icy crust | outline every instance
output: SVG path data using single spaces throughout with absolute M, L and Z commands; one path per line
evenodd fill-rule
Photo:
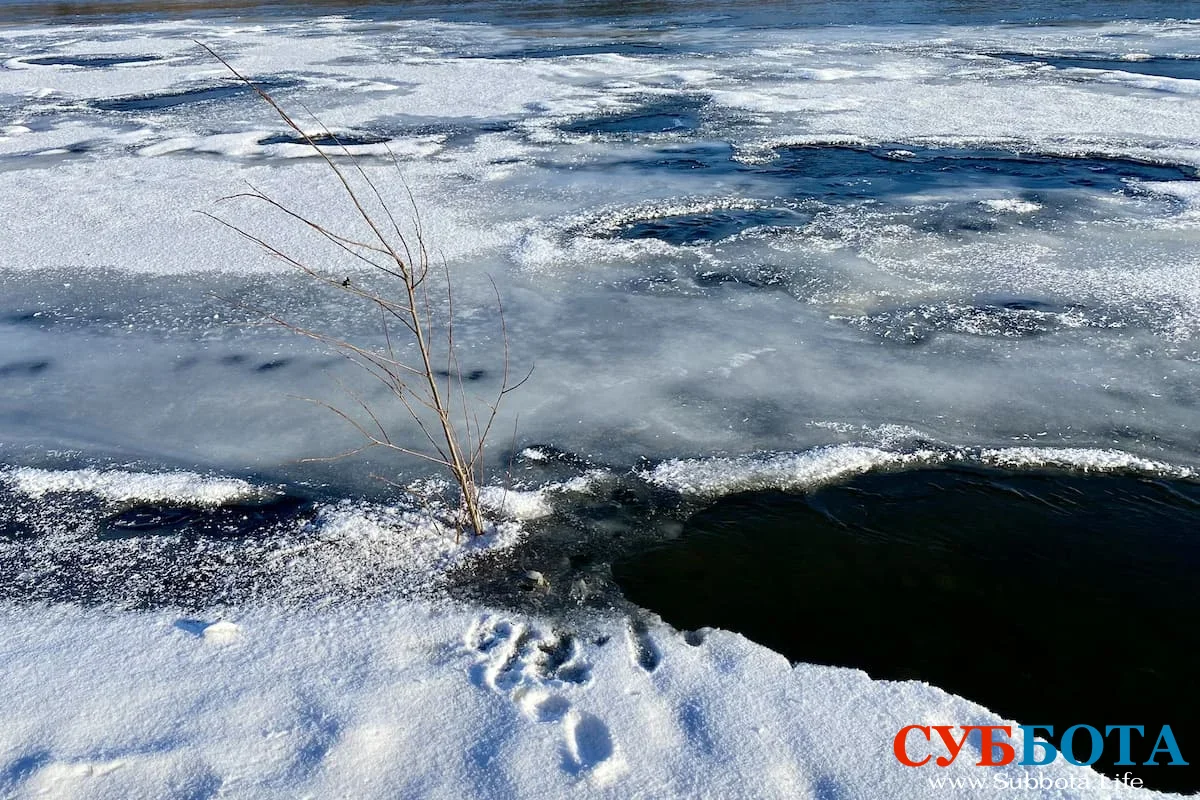
M 502 799 L 574 797 L 838 798 L 855 800 L 1011 797 L 1025 777 L 1059 782 L 1056 799 L 1101 800 L 1163 796 L 1126 788 L 1061 758 L 1049 766 L 978 769 L 978 746 L 971 741 L 950 769 L 902 767 L 891 754 L 891 741 L 904 725 L 1011 725 L 983 708 L 923 683 L 874 681 L 859 670 L 789 664 L 783 657 L 732 633 L 709 629 L 684 635 L 657 623 L 635 632 L 618 616 L 581 617 L 568 624 L 467 605 L 374 602 L 358 607 L 275 610 L 254 605 L 214 610 L 197 615 L 0 604 L 0 690 L 6 698 L 6 723 L 0 730 L 6 793 L 16 797 L 342 797 L 385 798 L 401 797 Z M 980 788 L 956 790 L 929 778 L 980 780 Z
M 892 451 L 870 446 L 835 445 L 801 453 L 784 453 L 729 458 L 683 459 L 670 460 L 657 465 L 644 473 L 645 479 L 652 484 L 686 494 L 712 497 L 744 491 L 771 489 L 803 489 L 874 470 L 916 465 L 944 459 L 948 455 L 929 450 L 908 453 Z
M 286 571 L 276 598 L 285 602 L 291 597 L 310 596 L 314 599 L 329 601 L 341 596 L 431 597 L 437 594 L 450 570 L 467 565 L 485 553 L 508 549 L 525 535 L 519 524 L 507 520 L 492 526 L 484 536 L 476 537 L 463 533 L 447 522 L 444 513 L 348 502 L 320 507 L 313 528 L 315 536 L 299 538 L 279 548 L 267 561 Z
M 1114 449 L 1018 447 L 991 449 L 935 448 L 927 447 L 905 450 L 848 444 L 826 446 L 799 453 L 772 453 L 725 458 L 676 459 L 665 461 L 641 473 L 643 478 L 653 484 L 682 494 L 715 497 L 746 491 L 769 490 L 803 490 L 868 472 L 908 468 L 956 462 L 973 463 L 1012 469 L 1059 469 L 1084 472 L 1128 473 L 1182 479 L 1195 479 L 1199 474 L 1192 468 L 1149 459 Z
M 436 596 L 450 570 L 465 566 L 483 554 L 508 549 L 526 534 L 519 521 L 550 513 L 552 494 L 586 490 L 603 476 L 598 472 L 530 491 L 483 487 L 484 498 L 497 521 L 479 538 L 463 533 L 451 509 L 428 491 L 442 488 L 425 481 L 389 504 L 352 501 L 312 502 L 283 494 L 280 487 L 257 486 L 241 480 L 179 472 L 155 473 L 97 469 L 63 470 L 12 468 L 0 472 L 0 549 L 0 578 L 6 598 L 66 599 L 122 605 L 201 604 L 255 600 L 289 605 L 336 602 L 347 598 Z
M 21 467 L 0 471 L 0 480 L 8 484 L 12 490 L 33 498 L 39 498 L 51 493 L 72 492 L 88 493 L 110 502 L 173 502 L 203 506 L 216 506 L 233 501 L 258 499 L 271 495 L 272 491 L 235 478 L 208 476 L 190 472 L 140 472 L 116 469 L 103 470 L 92 468 L 73 470 L 55 470 Z
M 1065 469 L 1083 472 L 1116 472 L 1182 479 L 1195 479 L 1198 474 L 1195 469 L 1145 458 L 1114 449 L 1012 447 L 982 451 L 978 458 L 986 464 L 1015 469 L 1047 467 Z

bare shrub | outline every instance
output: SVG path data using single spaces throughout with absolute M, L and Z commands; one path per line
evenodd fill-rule
M 378 447 L 431 462 L 448 472 L 458 490 L 460 514 L 457 528 L 469 527 L 475 536 L 487 530 L 478 492 L 484 479 L 485 449 L 503 398 L 527 380 L 511 381 L 507 329 L 499 290 L 492 280 L 503 345 L 501 386 L 490 400 L 469 397 L 457 356 L 454 315 L 454 291 L 448 264 L 433 265 L 415 201 L 403 180 L 393 154 L 391 161 L 408 200 L 409 234 L 405 232 L 377 184 L 355 156 L 318 120 L 321 142 L 332 142 L 336 159 L 267 92 L 254 83 L 208 46 L 196 42 L 240 80 L 256 92 L 301 139 L 319 155 L 353 210 L 353 222 L 331 228 L 252 186 L 221 201 L 246 200 L 262 204 L 291 223 L 302 226 L 370 270 L 374 280 L 368 287 L 312 264 L 242 226 L 216 215 L 202 212 L 320 284 L 353 297 L 380 312 L 383 345 L 358 344 L 326 331 L 297 325 L 272 312 L 259 310 L 267 319 L 291 331 L 330 346 L 382 384 L 420 431 L 423 447 L 400 445 L 374 408 L 359 395 L 347 390 L 357 409 L 353 412 L 315 400 L 351 425 L 363 438 L 363 445 L 323 460 L 342 458 Z M 402 358 L 397 351 L 406 342 L 415 346 L 416 358 Z M 349 234 L 352 223 L 362 229 L 361 234 Z

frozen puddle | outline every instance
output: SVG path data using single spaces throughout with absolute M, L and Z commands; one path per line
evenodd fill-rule
M 686 97 L 674 97 L 670 101 L 647 104 L 631 111 L 614 113 L 590 119 L 579 120 L 562 126 L 563 131 L 574 134 L 613 135 L 665 134 L 695 132 L 700 126 L 703 101 Z

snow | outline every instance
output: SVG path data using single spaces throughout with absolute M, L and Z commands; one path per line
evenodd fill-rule
M 1039 210 L 1043 207 L 1038 203 L 1017 198 L 1000 198 L 981 201 L 981 204 L 993 211 L 1002 213 L 1029 214 Z
M 733 458 L 671 460 L 655 466 L 645 476 L 649 482 L 683 493 L 711 496 L 761 489 L 802 489 L 873 470 L 922 463 L 934 463 L 940 456 L 932 451 L 906 453 L 865 446 L 840 445 L 797 454 L 774 454 Z
M 1198 475 L 1194 469 L 1144 458 L 1120 451 L 1109 449 L 1013 447 L 982 451 L 981 458 L 985 463 L 1012 468 L 1035 467 L 1050 467 L 1063 468 L 1085 472 L 1122 472 L 1183 479 L 1193 478 Z
M 480 502 L 494 513 L 517 520 L 532 520 L 552 514 L 554 498 L 562 493 L 585 493 L 612 475 L 604 470 L 590 470 L 584 474 L 565 481 L 547 483 L 535 489 L 524 489 L 507 486 L 490 485 L 480 488 Z M 539 451 L 526 449 L 526 453 L 537 453 L 531 460 L 537 461 L 546 458 Z
M 169 611 L 123 612 L 67 607 L 0 606 L 0 688 L 7 699 L 0 734 L 1 768 L 6 796 L 73 798 L 184 797 L 315 797 L 532 798 L 551 797 L 940 798 L 948 795 L 928 782 L 929 777 L 987 778 L 972 798 L 1010 797 L 988 772 L 967 764 L 972 745 L 949 770 L 903 768 L 890 755 L 893 736 L 907 724 L 1005 724 L 987 710 L 922 683 L 873 681 L 859 670 L 789 664 L 785 659 L 732 633 L 708 630 L 686 636 L 656 624 L 637 634 L 617 615 L 577 621 L 551 620 L 444 602 L 406 602 L 282 610 L 250 606 L 191 616 Z M 1122 787 L 1061 759 L 1048 768 L 1003 767 L 1005 781 L 1042 777 L 1082 786 L 1054 796 L 1087 799 L 1155 796 Z
M 767 490 L 805 490 L 867 472 L 916 468 L 951 463 L 974 463 L 1016 469 L 1057 469 L 1090 473 L 1121 473 L 1180 479 L 1194 478 L 1198 473 L 1192 468 L 1146 458 L 1114 449 L 1035 447 L 1030 446 L 974 449 L 936 445 L 919 439 L 921 446 L 914 448 L 888 448 L 859 445 L 835 445 L 797 453 L 765 453 L 742 456 L 667 460 L 645 471 L 642 476 L 650 483 L 684 494 L 710 498 L 745 491 Z M 897 444 L 908 436 L 891 437 Z
M 985 709 L 925 684 L 875 681 L 857 670 L 797 665 L 729 631 L 675 632 L 651 619 L 644 633 L 620 614 L 527 616 L 441 597 L 445 575 L 516 545 L 559 504 L 607 487 L 627 470 L 659 488 L 702 499 L 756 489 L 803 490 L 863 473 L 951 463 L 1197 478 L 1194 395 L 1200 383 L 1200 184 L 1193 180 L 1129 180 L 1120 192 L 1078 189 L 1066 208 L 1001 182 L 857 203 L 798 196 L 770 171 L 781 147 L 880 147 L 889 159 L 916 161 L 922 148 L 976 148 L 1200 167 L 1200 82 L 1114 70 L 1059 69 L 998 59 L 993 53 L 1100 52 L 1134 63 L 1197 54 L 1198 21 L 802 28 L 738 27 L 719 15 L 701 27 L 654 26 L 661 53 L 504 58 L 517 47 L 612 39 L 616 28 L 424 21 L 265 17 L 252 23 L 216 19 L 0 26 L 0 196 L 10 200 L 0 239 L 0 494 L 38 534 L 31 542 L 0 540 L 0 561 L 29 586 L 71 577 L 106 589 L 100 604 L 0 603 L 0 795 L 18 797 L 807 797 L 823 800 L 949 797 L 887 755 L 901 725 L 1000 723 Z M 194 212 L 215 210 L 348 277 L 357 268 L 297 230 L 220 199 L 250 183 L 324 220 L 346 207 L 311 148 L 272 141 L 284 127 L 255 97 L 189 101 L 187 92 L 233 85 L 193 41 L 198 37 L 337 132 L 386 140 L 348 148 L 399 209 L 416 196 L 429 241 L 460 276 L 461 339 L 483 395 L 495 384 L 499 351 L 490 275 L 502 289 L 516 373 L 537 369 L 496 421 L 531 471 L 484 487 L 480 498 L 500 522 L 487 537 L 460 542 L 444 508 L 380 494 L 376 473 L 407 487 L 430 476 L 420 465 L 367 460 L 320 467 L 299 459 L 345 452 L 358 439 L 292 395 L 327 400 L 354 372 L 213 297 L 243 299 L 369 339 L 376 320 L 329 300 Z M 129 609 L 161 587 L 173 541 L 99 540 L 94 515 L 81 522 L 80 496 L 111 514 L 138 502 L 201 507 L 272 501 L 290 484 L 321 489 L 310 520 L 285 520 L 277 537 L 202 544 L 237 591 L 196 611 Z M 632 224 L 781 207 L 804 212 L 804 223 L 685 243 L 620 237 Z M 586 126 L 684 100 L 699 105 L 697 129 L 616 133 Z M 1085 783 L 1059 797 L 1144 797 L 1061 762 L 1034 772 L 1004 771 Z M 41 55 L 157 56 L 103 68 L 33 64 Z M 526 443 L 547 442 L 589 464 L 565 478 L 553 452 Z M 729 163 L 685 166 L 715 144 Z M 402 409 L 378 411 L 406 443 Z M 990 780 L 971 797 L 1012 797 Z M 126 112 L 104 107 L 133 97 L 144 105 Z M 938 776 L 977 777 L 963 764 Z
M 240 479 L 208 476 L 187 472 L 153 473 L 118 470 L 99 470 L 91 468 L 76 470 L 51 470 L 31 468 L 15 468 L 0 473 L 0 480 L 9 483 L 15 491 L 37 499 L 49 493 L 68 492 L 83 492 L 93 494 L 110 501 L 134 501 L 151 502 L 172 501 L 199 505 L 216 506 L 239 499 L 252 499 L 263 496 L 263 491 Z

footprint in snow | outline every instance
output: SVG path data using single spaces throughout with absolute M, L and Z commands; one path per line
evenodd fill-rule
M 631 656 L 640 668 L 648 673 L 653 673 L 661 663 L 662 658 L 661 651 L 650 635 L 646 623 L 639 620 L 631 620 L 627 627 L 626 634 Z
M 578 639 L 569 633 L 551 632 L 547 634 L 525 623 L 487 616 L 477 620 L 465 634 L 464 643 L 477 659 L 470 669 L 471 681 L 477 686 L 508 697 L 528 720 L 541 723 L 562 723 L 564 735 L 562 767 L 571 775 L 586 776 L 594 782 L 605 783 L 621 772 L 613 739 L 606 724 L 596 716 L 576 710 L 561 691 L 591 682 L 591 666 L 585 659 Z
M 488 616 L 476 621 L 466 635 L 465 642 L 468 648 L 476 653 L 476 662 L 471 671 L 473 682 L 478 686 L 504 694 L 523 687 L 556 687 L 587 684 L 591 679 L 591 666 L 584 658 L 580 642 L 572 634 L 552 632 L 547 635 L 524 623 L 500 619 Z
M 566 740 L 564 749 L 563 769 L 572 775 L 587 776 L 596 783 L 604 784 L 618 776 L 624 766 L 621 758 L 617 755 L 614 741 L 606 724 L 596 716 L 582 712 L 572 711 L 568 716 L 565 723 Z

